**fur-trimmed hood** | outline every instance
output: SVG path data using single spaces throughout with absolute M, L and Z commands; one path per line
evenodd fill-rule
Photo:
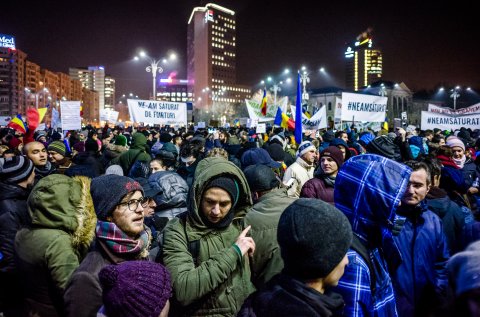
M 32 228 L 48 228 L 62 230 L 72 235 L 72 247 L 84 254 L 88 249 L 94 237 L 96 221 L 97 221 L 92 199 L 90 193 L 90 184 L 91 180 L 87 177 L 81 176 L 70 177 L 58 174 L 54 174 L 44 178 L 39 181 L 32 191 L 27 201 L 28 209 L 32 219 Z

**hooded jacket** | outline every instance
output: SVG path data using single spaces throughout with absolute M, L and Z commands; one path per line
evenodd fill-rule
M 371 272 L 367 263 L 357 251 L 350 249 L 347 253 L 349 264 L 345 269 L 345 273 L 334 290 L 342 295 L 346 304 L 344 312 L 345 316 L 397 316 L 395 299 L 389 270 L 397 267 L 401 262 L 400 252 L 394 242 L 392 235 L 392 229 L 397 217 L 396 210 L 403 196 L 410 178 L 411 168 L 376 154 L 365 154 L 350 158 L 341 168 L 336 178 L 334 194 L 335 206 L 345 214 L 351 223 L 353 232 L 360 240 L 365 245 L 375 271 Z M 370 282 L 375 273 L 375 293 L 372 293 Z
M 239 168 L 232 163 L 220 157 L 206 158 L 199 162 L 194 178 L 193 185 L 190 189 L 188 200 L 188 213 L 185 224 L 178 218 L 172 219 L 167 225 L 164 231 L 163 254 L 163 261 L 171 274 L 175 300 L 182 306 L 187 316 L 235 316 L 247 296 L 255 290 L 250 280 L 250 272 L 248 256 L 241 257 L 233 245 L 243 229 L 243 217 L 252 205 L 252 199 L 246 178 Z M 234 219 L 225 229 L 217 229 L 206 226 L 200 215 L 200 207 L 202 195 L 205 187 L 211 179 L 221 175 L 235 178 L 239 186 L 239 197 L 237 203 L 234 207 Z M 188 241 L 199 240 L 198 266 L 194 265 L 194 260 L 187 247 Z
M 187 210 L 187 203 L 188 187 L 186 182 L 178 173 L 171 171 L 161 171 L 151 175 L 148 180 L 150 187 L 159 192 L 153 197 L 157 206 L 155 208 L 155 213 L 154 217 L 164 217 L 170 219 Z
M 41 316 L 63 316 L 63 292 L 72 273 L 76 269 L 86 253 L 94 236 L 96 217 L 90 192 L 90 180 L 85 177 L 75 177 L 71 178 L 63 175 L 55 174 L 44 178 L 35 186 L 29 197 L 27 202 L 32 221 L 30 226 L 23 229 L 18 232 L 15 239 L 15 248 L 18 259 L 18 268 L 21 273 L 25 292 L 26 307 L 30 313 L 37 313 Z
M 111 160 L 111 164 L 117 164 L 121 166 L 124 172 L 124 175 L 128 175 L 129 169 L 137 160 L 143 162 L 150 162 L 151 156 L 147 152 L 148 149 L 146 136 L 141 133 L 137 133 L 133 134 L 133 138 L 132 145 L 128 151 L 124 152 L 115 158 Z

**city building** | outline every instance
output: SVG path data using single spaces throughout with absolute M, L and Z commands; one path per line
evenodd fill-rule
M 236 32 L 235 11 L 209 2 L 205 7 L 195 7 L 192 12 L 188 21 L 187 46 L 187 66 L 188 88 L 194 97 L 195 121 L 215 120 L 226 111 L 231 116 L 235 111 L 235 107 L 239 107 L 243 103 L 245 98 L 250 98 L 251 92 L 250 87 L 236 84 Z
M 22 109 L 25 98 L 23 95 L 19 98 L 19 91 L 23 92 L 23 84 L 25 81 L 25 75 L 24 71 L 26 58 L 26 54 L 15 47 L 15 37 L 8 35 L 0 34 L 0 116 L 12 116 Z
M 105 101 L 104 105 L 105 109 L 109 109 L 112 110 L 114 109 L 115 101 L 115 79 L 112 77 L 107 75 L 106 77 L 105 75 L 105 80 L 104 99 Z
M 165 79 L 160 79 L 160 85 L 157 91 L 157 100 L 177 102 L 193 102 L 193 93 L 188 90 L 188 80 L 167 78 Z
M 346 66 L 346 89 L 356 91 L 382 78 L 382 52 L 374 47 L 373 40 L 371 34 L 372 29 L 370 28 L 358 36 L 353 44 L 348 46 L 345 52 Z
M 115 80 L 111 77 L 105 74 L 105 70 L 103 66 L 90 66 L 88 67 L 81 67 L 69 68 L 69 74 L 72 79 L 77 79 L 82 83 L 82 87 L 92 90 L 97 91 L 99 95 L 99 110 L 109 109 L 113 110 L 115 102 L 114 98 L 115 92 Z

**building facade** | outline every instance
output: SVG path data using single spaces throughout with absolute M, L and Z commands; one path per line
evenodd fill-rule
M 97 91 L 99 96 L 99 110 L 109 109 L 113 111 L 115 103 L 115 81 L 112 77 L 105 74 L 105 70 L 103 66 L 90 66 L 88 67 L 81 67 L 69 68 L 69 74 L 72 79 L 76 79 L 80 81 L 83 87 L 92 90 Z
M 373 40 L 371 34 L 371 29 L 369 29 L 357 37 L 355 42 L 351 45 L 348 46 L 345 52 L 346 66 L 346 89 L 356 91 L 371 84 L 372 83 L 381 79 L 383 72 L 383 59 L 382 52 L 374 47 Z
M 212 111 L 216 103 L 229 104 L 240 106 L 246 98 L 250 98 L 251 92 L 250 87 L 236 84 L 236 31 L 235 12 L 219 5 L 210 3 L 203 7 L 197 7 L 193 9 L 188 22 L 187 45 L 187 65 L 188 91 L 193 94 L 196 116 L 195 121 L 205 121 L 216 115 Z

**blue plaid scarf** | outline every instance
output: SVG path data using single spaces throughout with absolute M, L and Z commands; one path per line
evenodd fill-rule
M 103 241 L 112 252 L 116 254 L 137 254 L 141 252 L 144 248 L 148 246 L 149 237 L 147 232 L 145 230 L 141 232 L 139 239 L 132 239 L 120 229 L 113 222 L 109 222 L 97 221 L 96 230 L 96 236 L 99 240 Z

